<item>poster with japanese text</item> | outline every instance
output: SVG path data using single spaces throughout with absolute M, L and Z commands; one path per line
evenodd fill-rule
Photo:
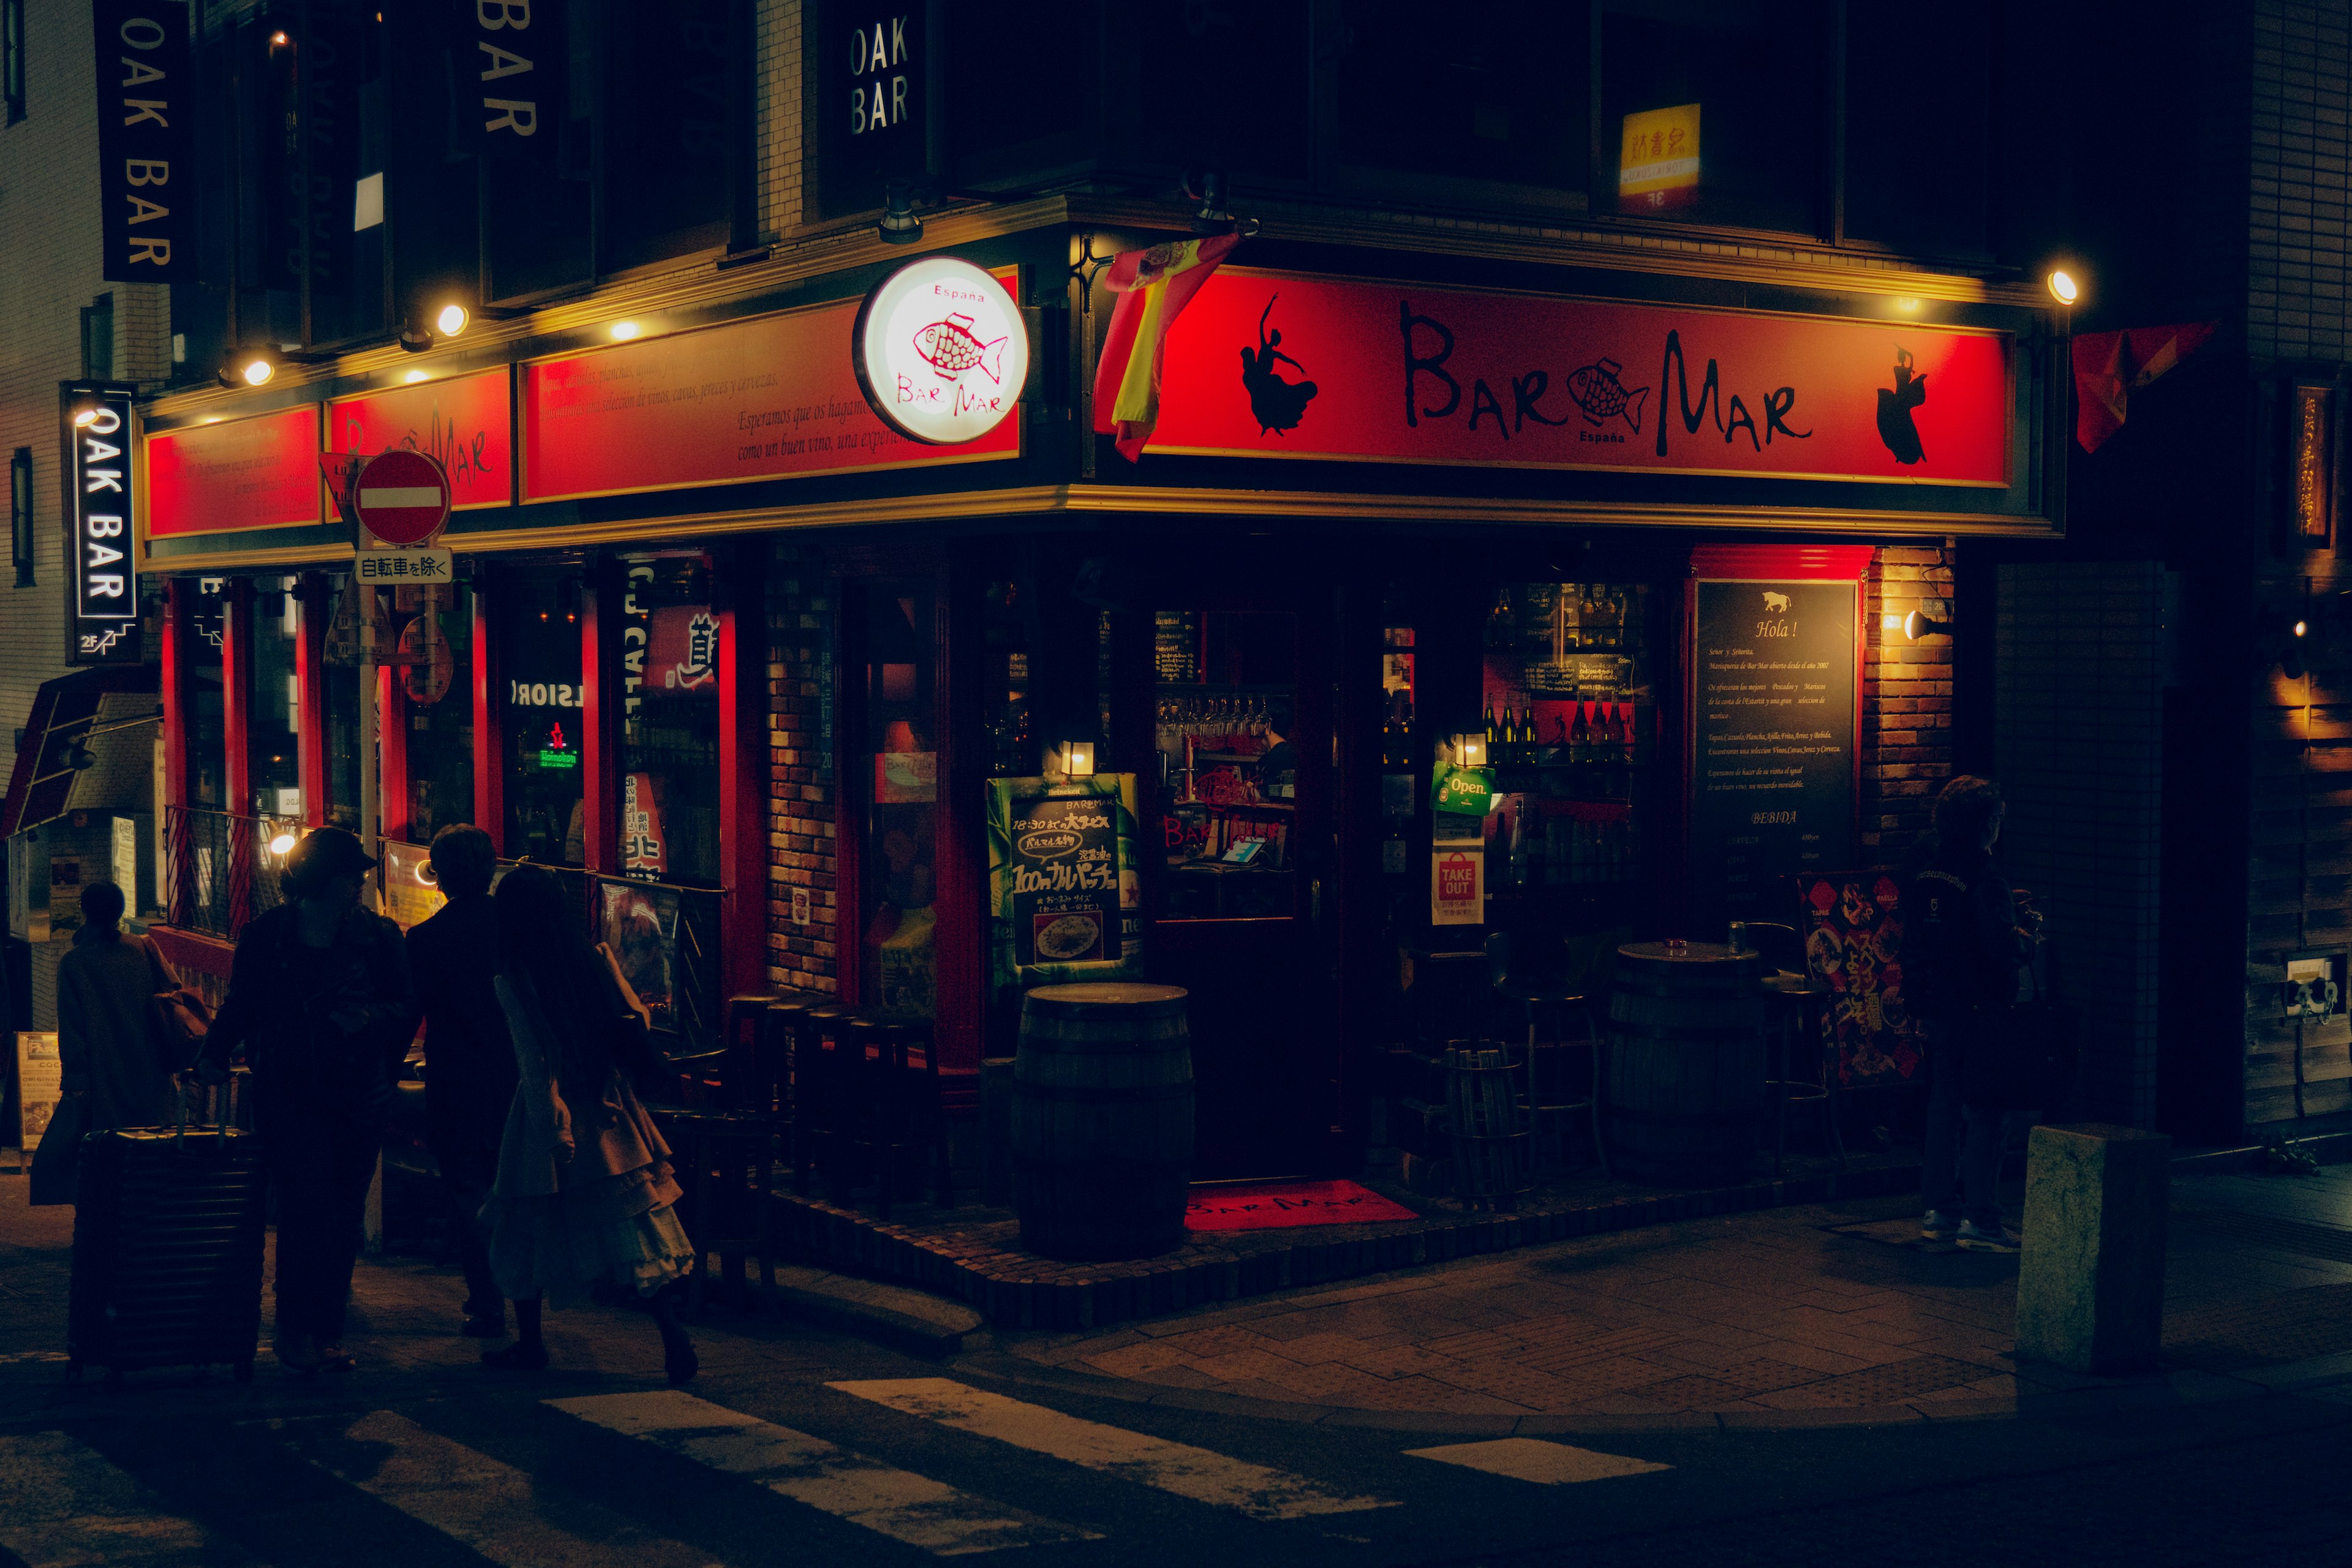
M 1123 773 L 1050 782 L 1039 777 L 990 780 L 987 821 L 990 858 L 992 990 L 1000 996 L 1047 983 L 1130 979 L 1139 974 L 1142 951 L 1141 894 L 1135 809 L 1136 776 Z
M 1796 878 L 1809 974 L 1831 989 L 1823 1020 L 1825 1048 L 1838 1085 L 1847 1087 L 1901 1084 L 1916 1078 L 1922 1060 L 1920 1030 L 1905 1000 L 1899 884 L 1891 873 L 1863 870 Z

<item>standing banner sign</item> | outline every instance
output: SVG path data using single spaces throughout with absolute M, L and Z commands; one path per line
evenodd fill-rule
M 36 1152 L 62 1097 L 62 1067 L 57 1033 L 25 1031 L 15 1034 L 18 1109 L 17 1146 L 25 1157 Z
M 1136 817 L 1136 775 L 1120 773 L 1051 781 L 1038 777 L 991 779 L 989 785 L 988 832 L 990 860 L 992 994 L 1001 999 L 1039 984 L 1134 978 L 1139 972 L 1142 951 L 1141 891 Z
M 137 583 L 136 468 L 132 460 L 134 386 L 115 384 L 68 382 L 60 384 L 61 438 L 66 480 L 63 490 L 72 593 L 68 602 L 68 662 L 81 665 L 140 663 L 143 655 Z
M 185 0 L 96 0 L 93 8 L 97 69 L 98 146 L 102 199 L 103 279 L 109 281 L 173 283 L 194 278 L 197 186 L 192 131 L 194 93 L 189 16 Z

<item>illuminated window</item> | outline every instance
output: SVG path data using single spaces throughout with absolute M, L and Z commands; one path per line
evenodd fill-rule
M 585 864 L 583 749 L 585 710 L 580 612 L 582 584 L 576 568 L 520 570 L 499 582 L 491 610 L 504 733 L 504 855 L 553 865 Z
M 622 626 L 622 753 L 615 830 L 619 839 L 614 863 L 625 876 L 643 879 L 715 887 L 720 884 L 719 839 L 719 626 L 710 602 L 710 565 L 708 556 L 694 554 L 631 557 L 625 560 Z

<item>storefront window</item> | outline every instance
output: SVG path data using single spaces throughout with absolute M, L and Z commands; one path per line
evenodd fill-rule
M 441 826 L 473 821 L 473 590 L 463 584 L 397 590 L 398 650 L 404 658 L 418 660 L 397 668 L 407 700 L 408 835 L 415 843 L 428 845 Z
M 859 862 L 867 924 L 863 933 L 866 1005 L 889 1015 L 929 1018 L 935 1007 L 933 934 L 937 854 L 939 698 L 936 683 L 938 658 L 934 594 L 925 584 L 884 582 L 862 584 L 858 605 L 866 666 L 863 727 L 867 759 L 867 807 Z
M 1593 205 L 1632 216 L 1802 232 L 1818 229 L 1822 171 L 1823 16 L 1814 0 L 1756 0 L 1748 5 L 1726 5 L 1716 0 L 1604 0 L 1601 28 L 1601 147 L 1606 160 Z
M 617 864 L 625 875 L 642 879 L 715 887 L 720 882 L 719 833 L 719 625 L 710 604 L 710 562 L 697 553 L 625 558 L 622 628 L 623 720 Z
M 985 720 L 990 776 L 1022 777 L 1037 775 L 1041 759 L 1034 733 L 1030 694 L 1030 658 L 1027 610 L 1017 579 L 992 582 L 987 588 L 982 617 L 989 685 Z
M 1154 614 L 1154 659 L 1157 687 L 1155 738 L 1163 805 L 1160 830 L 1167 873 L 1160 880 L 1159 919 L 1287 918 L 1294 913 L 1291 832 L 1296 811 L 1296 757 L 1290 740 L 1296 720 L 1296 619 L 1286 613 L 1161 609 Z
M 296 664 L 299 636 L 299 604 L 292 578 L 263 577 L 252 581 L 253 640 L 247 744 L 251 811 L 257 815 L 299 817 L 303 810 L 299 763 L 301 696 Z
M 215 578 L 195 582 L 190 625 L 192 634 L 187 656 L 192 711 L 189 731 L 185 800 L 197 808 L 217 811 L 232 808 L 226 798 L 226 738 L 223 663 L 226 598 L 226 580 Z
M 584 863 L 582 750 L 582 722 L 584 701 L 580 625 L 581 581 L 577 567 L 519 571 L 500 584 L 491 616 L 499 658 L 505 755 L 505 852 L 509 858 L 574 866 Z
M 1590 24 L 1586 6 L 1574 0 L 1456 0 L 1444 26 L 1429 27 L 1427 9 L 1414 0 L 1345 0 L 1339 68 L 1339 131 L 1342 159 L 1367 167 L 1580 193 L 1587 177 Z

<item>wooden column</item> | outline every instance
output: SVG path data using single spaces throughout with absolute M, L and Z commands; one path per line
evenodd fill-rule
M 506 853 L 503 784 L 504 742 L 499 650 L 494 645 L 488 616 L 496 588 L 488 571 L 478 567 L 472 582 L 472 690 L 474 742 L 473 755 L 473 808 L 475 824 L 490 834 L 501 856 Z
M 767 991 L 766 944 L 768 931 L 768 778 L 770 760 L 765 604 L 768 552 L 764 540 L 751 539 L 721 546 L 714 554 L 713 608 L 719 624 L 719 723 L 721 992 L 727 995 Z
M 330 673 L 324 660 L 324 637 L 329 617 L 327 584 L 323 574 L 313 573 L 301 574 L 297 586 L 298 630 L 296 658 L 300 721 L 298 741 L 299 775 L 305 826 L 317 827 L 326 824 L 328 801 L 327 753 L 328 702 L 325 681 Z

